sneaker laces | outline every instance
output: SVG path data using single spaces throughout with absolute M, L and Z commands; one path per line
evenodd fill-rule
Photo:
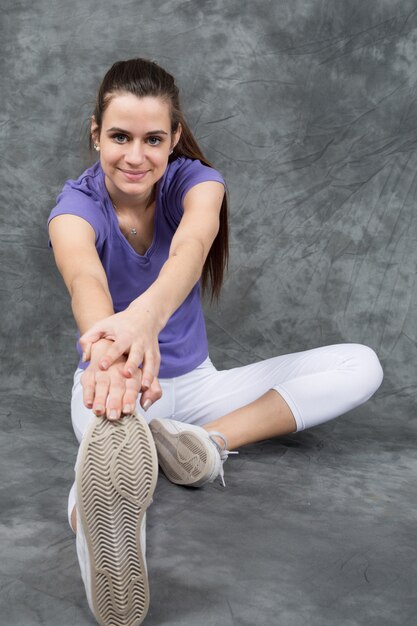
M 210 439 L 215 446 L 219 454 L 222 463 L 220 468 L 219 473 L 223 487 L 227 487 L 224 478 L 224 470 L 223 463 L 227 460 L 229 455 L 234 454 L 239 454 L 239 451 L 230 451 L 226 448 L 228 447 L 227 440 L 220 432 L 216 431 L 210 431 L 208 434 Z M 219 444 L 215 437 L 219 438 L 223 443 L 223 447 Z

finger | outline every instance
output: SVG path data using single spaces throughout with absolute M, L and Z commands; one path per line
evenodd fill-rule
M 140 378 L 134 376 L 134 378 L 126 380 L 126 389 L 123 397 L 123 401 L 122 405 L 124 414 L 131 414 L 134 412 L 140 388 Z
M 148 352 L 144 357 L 142 367 L 142 378 L 141 391 L 143 392 L 150 388 L 154 379 L 158 372 L 159 366 L 157 369 L 157 360 L 152 352 Z
M 140 404 L 145 412 L 158 400 L 162 397 L 162 390 L 159 383 L 158 379 L 155 377 L 152 383 L 150 388 L 143 393 L 140 400 Z
M 140 345 L 133 343 L 130 349 L 128 357 L 125 365 L 123 371 L 123 375 L 129 378 L 133 377 L 136 373 L 143 360 L 143 350 Z
M 87 331 L 81 336 L 79 340 L 81 347 L 84 353 L 88 346 L 96 342 L 100 339 L 106 335 L 105 331 L 101 329 L 97 329 L 96 330 L 94 326 Z
M 81 383 L 83 391 L 83 401 L 85 406 L 90 409 L 93 407 L 94 398 L 95 394 L 95 384 L 93 376 L 92 376 L 85 372 L 81 378 Z
M 106 415 L 108 419 L 113 421 L 119 419 L 121 415 L 122 411 L 122 401 L 125 390 L 125 383 L 120 379 L 116 380 L 112 379 L 109 389 L 109 394 L 107 404 Z
M 120 341 L 114 341 L 113 343 L 106 352 L 101 358 L 99 362 L 99 366 L 101 370 L 107 370 L 119 357 L 123 355 L 128 347 L 125 343 L 119 340 Z
M 84 363 L 90 360 L 91 358 L 91 349 L 92 343 L 90 342 L 86 344 L 86 348 L 83 350 L 82 357 L 82 362 Z
M 106 405 L 108 396 L 109 386 L 110 381 L 108 377 L 98 376 L 96 374 L 95 389 L 95 396 L 93 406 L 93 410 L 96 415 L 99 416 L 105 415 L 106 411 Z
M 94 401 L 95 395 L 95 387 L 94 383 L 90 383 L 83 386 L 83 400 L 84 404 L 88 409 L 92 409 Z

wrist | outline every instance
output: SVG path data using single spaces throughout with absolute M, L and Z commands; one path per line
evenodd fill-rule
M 165 320 L 163 312 L 160 307 L 156 306 L 155 303 L 143 296 L 141 296 L 131 303 L 126 309 L 133 315 L 135 322 L 139 325 L 146 323 L 153 327 L 157 334 L 163 329 L 166 324 L 167 320 Z

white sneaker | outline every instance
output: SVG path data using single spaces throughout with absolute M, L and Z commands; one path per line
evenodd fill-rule
M 146 510 L 151 502 L 157 479 L 158 470 L 156 449 L 147 423 L 140 415 L 133 414 L 116 421 L 110 421 L 105 418 L 95 418 L 83 437 L 76 463 L 77 553 L 89 607 L 100 626 L 139 626 L 146 616 L 149 606 L 149 589 L 146 560 Z
M 227 447 L 227 441 L 221 433 L 215 432 L 208 432 L 201 427 L 169 419 L 162 419 L 154 418 L 149 425 L 154 438 L 158 454 L 158 461 L 167 478 L 172 482 L 178 484 L 199 487 L 208 482 L 213 482 L 219 475 L 225 487 L 223 464 L 230 454 L 237 454 L 237 452 L 228 452 Z M 215 436 L 223 442 L 223 447 L 216 441 Z

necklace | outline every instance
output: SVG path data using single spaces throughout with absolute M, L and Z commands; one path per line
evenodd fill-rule
M 145 211 L 147 210 L 152 203 L 154 198 L 154 189 L 152 189 L 146 205 L 145 207 Z M 135 236 L 137 235 L 137 228 L 128 226 L 129 231 L 130 235 Z M 111 201 L 115 211 L 119 218 L 122 218 L 118 210 L 116 205 L 110 197 Z

